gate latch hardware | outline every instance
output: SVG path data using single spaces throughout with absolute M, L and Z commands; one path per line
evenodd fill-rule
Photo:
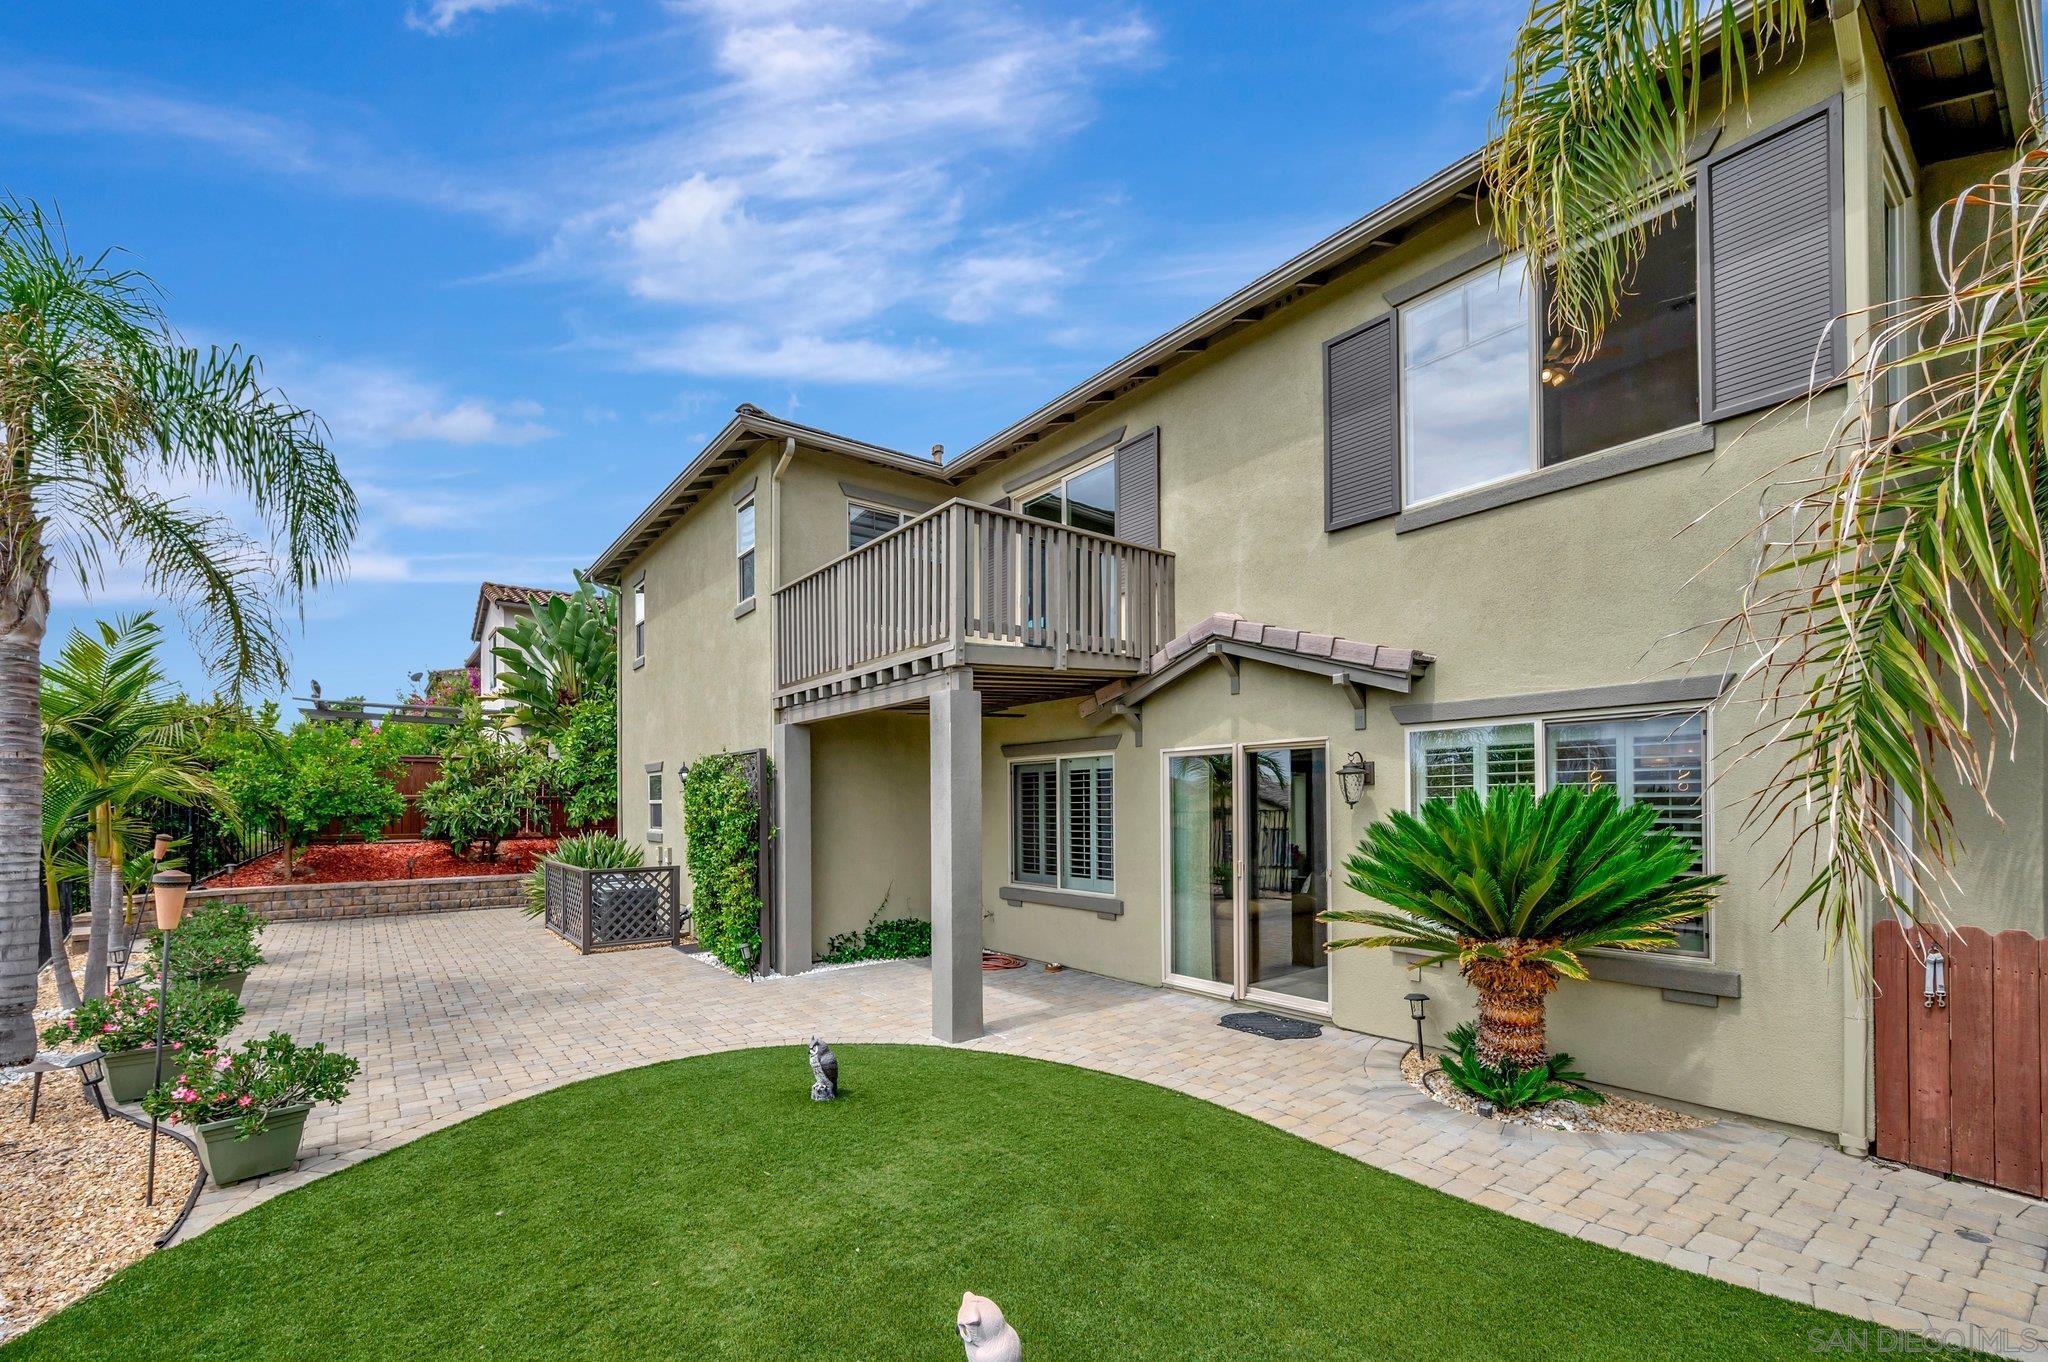
M 1941 951 L 1929 948 L 1924 959 L 1924 981 L 1923 1006 L 1927 1008 L 1946 1007 L 1948 1000 L 1946 981 L 1946 961 Z

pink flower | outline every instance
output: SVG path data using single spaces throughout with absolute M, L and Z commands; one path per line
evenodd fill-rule
M 184 1048 L 183 1043 L 174 1041 L 170 1044 L 170 1048 L 173 1052 L 180 1051 Z
M 253 1105 L 253 1096 L 245 1094 L 237 1098 L 237 1107 L 246 1108 Z
M 174 1090 L 173 1096 L 174 1100 L 188 1102 L 197 1100 L 198 1096 L 197 1092 L 187 1086 L 181 1086 Z
M 116 1024 L 112 1022 L 107 1022 L 102 1029 L 102 1033 L 113 1033 L 118 1029 Z

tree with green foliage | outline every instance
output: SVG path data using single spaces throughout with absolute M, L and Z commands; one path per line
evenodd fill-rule
M 260 719 L 220 735 L 212 745 L 217 777 L 246 825 L 272 829 L 282 841 L 285 878 L 293 876 L 296 850 L 333 824 L 340 832 L 372 839 L 404 812 L 405 803 L 392 778 L 392 760 L 373 734 L 351 733 L 344 724 L 302 722 L 283 735 Z M 264 716 L 274 716 L 274 707 L 266 706 Z
M 555 741 L 568 725 L 570 714 L 587 696 L 615 689 L 617 660 L 617 596 L 600 589 L 578 573 L 575 593 L 534 603 L 531 615 L 506 626 L 499 633 L 506 642 L 492 649 L 499 662 L 498 693 L 509 702 L 512 721 L 544 741 Z
M 30 202 L 0 200 L 0 1064 L 26 1060 L 34 1051 L 35 944 L 43 895 L 39 865 L 43 769 L 40 715 L 41 651 L 49 613 L 52 554 L 60 551 L 90 587 L 110 556 L 139 568 L 151 592 L 181 605 L 196 628 L 199 655 L 231 686 L 284 679 L 281 609 L 344 567 L 357 524 L 357 502 L 313 416 L 265 385 L 255 360 L 237 350 L 188 346 L 169 326 L 149 278 L 72 251 L 57 221 Z M 264 527 L 260 539 L 244 534 L 228 518 L 160 488 L 189 482 L 244 498 Z
M 571 709 L 565 726 L 554 742 L 555 758 L 548 771 L 549 786 L 563 799 L 565 818 L 571 827 L 591 827 L 616 817 L 618 793 L 617 704 L 615 691 L 609 687 L 585 697 Z
M 548 770 L 545 754 L 485 724 L 477 701 L 469 701 L 444 753 L 441 776 L 418 795 L 428 834 L 448 841 L 457 854 L 495 860 L 499 841 L 514 836 L 542 815 L 541 791 Z
M 1539 795 L 1526 786 L 1500 785 L 1483 797 L 1468 788 L 1451 800 L 1428 800 L 1414 815 L 1398 809 L 1369 829 L 1357 852 L 1344 862 L 1350 887 L 1385 907 L 1327 911 L 1321 921 L 1379 928 L 1381 934 L 1332 939 L 1329 949 L 1387 947 L 1421 952 L 1423 965 L 1453 960 L 1478 994 L 1477 1055 L 1488 1065 L 1528 1070 L 1548 1062 L 1544 1000 L 1562 978 L 1588 978 L 1580 954 L 1594 948 L 1645 950 L 1674 945 L 1674 925 L 1710 910 L 1719 876 L 1693 874 L 1698 850 L 1676 834 L 1655 827 L 1656 809 L 1647 803 L 1623 807 L 1612 787 L 1557 786 Z
M 98 625 L 94 631 L 73 630 L 54 659 L 43 668 L 40 700 L 44 764 L 88 811 L 86 850 L 92 915 L 85 970 L 84 995 L 100 997 L 106 988 L 106 967 L 122 903 L 124 867 L 131 852 L 152 834 L 129 826 L 129 811 L 145 801 L 182 806 L 208 804 L 225 809 L 229 801 L 209 768 L 191 706 L 170 689 L 157 656 L 163 634 L 147 613 Z
M 702 758 L 687 770 L 683 787 L 686 863 L 692 886 L 692 923 L 698 941 L 731 971 L 750 974 L 759 968 L 763 946 L 760 930 L 762 906 L 757 872 L 759 853 L 759 806 L 740 757 L 730 753 Z

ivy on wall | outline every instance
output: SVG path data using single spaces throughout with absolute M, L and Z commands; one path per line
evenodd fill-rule
M 687 769 L 683 789 L 686 864 L 692 884 L 692 919 L 697 940 L 725 966 L 737 973 L 750 973 L 758 968 L 762 952 L 760 921 L 762 905 L 756 876 L 759 857 L 759 808 L 741 757 L 731 753 L 701 759 Z

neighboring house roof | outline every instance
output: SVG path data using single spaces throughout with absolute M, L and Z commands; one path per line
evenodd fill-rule
M 615 585 L 622 568 L 692 508 L 712 486 L 751 456 L 767 447 L 800 448 L 831 454 L 922 477 L 943 480 L 943 472 L 935 460 L 891 450 L 776 417 L 751 404 L 741 404 L 730 421 L 595 561 L 587 575 L 602 584 Z
M 548 588 L 538 588 L 485 582 L 481 584 L 473 621 L 471 638 L 481 644 L 485 619 L 492 603 L 527 607 L 553 599 L 566 599 L 574 593 Z
M 1143 676 L 1121 679 L 1105 686 L 1080 703 L 1083 717 L 1117 706 L 1136 704 L 1208 660 L 1237 659 L 1256 660 L 1313 671 L 1360 685 L 1406 692 L 1436 659 L 1428 653 L 1250 621 L 1234 613 L 1217 612 L 1155 651 Z

